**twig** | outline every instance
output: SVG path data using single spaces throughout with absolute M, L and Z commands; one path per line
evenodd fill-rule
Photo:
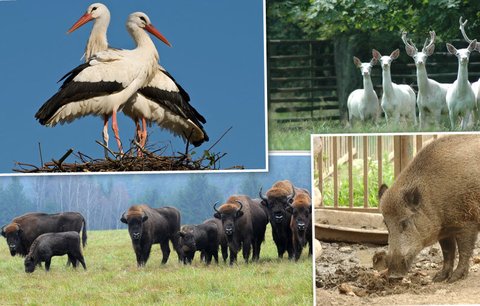
M 96 143 L 100 145 L 105 149 L 115 158 L 117 158 L 117 155 L 109 148 L 105 145 L 97 140 L 95 140 Z

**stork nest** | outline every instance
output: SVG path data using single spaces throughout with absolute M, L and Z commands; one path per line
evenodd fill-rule
M 181 171 L 204 170 L 220 170 L 220 159 L 227 154 L 211 152 L 211 148 L 204 151 L 202 156 L 196 159 L 193 156 L 197 153 L 190 151 L 188 142 L 184 153 L 178 152 L 169 156 L 162 155 L 166 152 L 168 145 L 155 150 L 151 148 L 141 148 L 139 144 L 134 141 L 128 151 L 124 153 L 117 153 L 110 150 L 101 143 L 97 141 L 98 144 L 104 147 L 110 154 L 108 157 L 101 159 L 91 157 L 83 153 L 79 152 L 74 153 L 74 149 L 69 149 L 59 160 L 53 159 L 48 162 L 41 162 L 41 166 L 20 162 L 16 162 L 13 171 L 21 173 L 57 173 L 102 172 L 119 172 L 142 171 Z M 73 154 L 75 161 L 70 163 L 64 161 Z M 235 166 L 228 169 L 244 169 L 244 166 Z

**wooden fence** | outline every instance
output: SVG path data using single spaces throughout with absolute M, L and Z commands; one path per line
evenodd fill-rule
M 370 166 L 372 160 L 377 166 L 377 187 L 384 183 L 384 170 L 385 163 L 393 163 L 393 174 L 395 178 L 410 161 L 413 157 L 424 145 L 440 136 L 432 134 L 425 135 L 410 135 L 396 136 L 392 135 L 370 136 L 318 136 L 317 143 L 314 147 L 316 174 L 318 181 L 318 188 L 324 196 L 326 191 L 333 194 L 331 203 L 325 200 L 320 204 L 320 208 L 346 209 L 353 211 L 366 211 L 379 210 L 369 203 L 369 193 L 373 192 L 377 194 L 378 190 L 368 190 Z M 354 179 L 353 166 L 358 163 L 362 163 L 363 199 L 362 203 L 354 203 Z M 341 182 L 348 184 L 348 203 L 339 203 L 339 187 Z M 332 190 L 324 190 L 324 182 L 329 179 L 333 180 Z M 348 168 L 343 178 L 338 168 L 346 163 Z
M 271 120 L 279 122 L 292 122 L 310 120 L 336 120 L 340 118 L 340 103 L 338 99 L 334 49 L 332 41 L 298 40 L 269 40 L 267 44 L 268 56 L 267 65 L 268 69 L 267 76 L 269 114 Z M 429 77 L 443 83 L 452 83 L 456 80 L 458 66 L 457 58 L 446 51 L 445 43 L 437 43 L 435 53 L 427 60 L 427 69 Z M 392 81 L 401 84 L 410 84 L 417 92 L 416 68 L 412 58 L 406 55 L 403 43 L 399 39 L 400 57 L 392 64 Z M 469 79 L 472 83 L 480 78 L 480 56 L 479 52 L 473 52 L 470 57 L 469 70 Z M 381 98 L 382 88 L 381 68 L 375 67 L 372 71 L 372 81 L 377 94 Z M 364 62 L 370 58 L 370 50 L 361 50 L 358 55 Z M 459 48 L 467 46 L 465 42 L 459 40 L 452 43 Z M 381 46 L 377 48 L 383 54 L 394 50 L 383 50 Z M 361 75 L 358 71 L 358 80 L 361 85 Z

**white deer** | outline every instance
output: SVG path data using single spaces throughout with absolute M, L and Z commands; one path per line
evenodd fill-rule
M 451 84 L 440 83 L 427 77 L 426 64 L 427 58 L 434 53 L 435 45 L 435 32 L 430 30 L 430 41 L 426 40 L 421 52 L 419 52 L 411 40 L 408 42 L 406 37 L 407 33 L 403 31 L 402 37 L 407 55 L 413 58 L 415 63 L 418 88 L 417 99 L 417 104 L 419 111 L 419 117 L 420 129 L 426 124 L 426 115 L 430 113 L 437 127 L 440 122 L 442 112 L 446 113 L 447 111 L 446 96 L 447 90 Z
M 458 49 L 458 50 L 452 45 L 448 43 L 446 44 L 448 52 L 455 55 L 458 59 L 458 72 L 456 81 L 447 89 L 446 102 L 448 107 L 451 126 L 452 129 L 455 129 L 458 117 L 462 118 L 461 128 L 466 129 L 469 117 L 473 114 L 474 118 L 478 118 L 477 113 L 476 100 L 474 92 L 468 78 L 468 65 L 470 53 L 475 49 L 477 43 L 475 39 L 469 43 L 468 48 Z
M 377 60 L 373 58 L 369 63 L 362 63 L 360 59 L 356 57 L 353 57 L 354 64 L 360 69 L 363 77 L 363 89 L 355 89 L 349 96 L 347 102 L 349 117 L 349 121 L 350 125 L 353 125 L 353 119 L 357 118 L 363 121 L 370 119 L 376 123 L 378 120 L 380 110 L 378 96 L 374 90 L 371 78 L 371 69 L 377 62 Z
M 400 117 L 412 119 L 415 125 L 417 124 L 416 111 L 416 101 L 415 93 L 409 85 L 399 84 L 392 83 L 390 70 L 392 61 L 398 58 L 400 51 L 399 49 L 394 50 L 389 56 L 382 56 L 377 50 L 373 49 L 372 52 L 374 58 L 381 63 L 382 71 L 382 83 L 383 91 L 381 103 L 381 106 L 385 114 L 386 120 L 388 124 L 389 118 L 393 118 L 395 124 L 398 124 Z
M 480 110 L 480 79 L 471 84 L 476 100 L 476 102 L 477 114 Z M 460 17 L 459 22 L 460 26 L 459 28 L 465 40 L 469 43 L 473 42 L 471 41 L 473 40 L 469 39 L 466 33 L 464 28 L 468 21 L 469 20 L 465 20 L 465 22 L 462 22 L 462 17 Z M 480 52 L 480 44 L 477 40 L 476 49 L 476 50 Z M 479 120 L 480 118 L 476 118 L 476 120 Z

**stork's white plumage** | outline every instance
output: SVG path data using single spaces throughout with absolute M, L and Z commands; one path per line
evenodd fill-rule
M 141 88 L 150 82 L 156 69 L 159 56 L 154 44 L 145 30 L 161 40 L 168 45 L 170 45 L 164 36 L 154 28 L 146 14 L 139 12 L 129 15 L 127 22 L 127 29 L 138 47 L 132 50 L 108 50 L 97 53 L 86 63 L 77 67 L 65 75 L 61 80 L 65 80 L 58 92 L 42 105 L 35 116 L 42 125 L 54 126 L 58 123 L 70 122 L 78 118 L 88 115 L 96 115 L 106 117 L 112 116 L 112 125 L 120 152 L 122 151 L 116 116 L 117 111 Z
M 162 66 L 158 65 L 158 69 L 156 70 L 151 82 L 142 89 L 123 106 L 123 113 L 134 120 L 136 125 L 136 135 L 141 145 L 144 146 L 147 138 L 147 122 L 154 122 L 162 128 L 167 130 L 178 136 L 190 141 L 197 146 L 208 140 L 208 136 L 201 125 L 207 121 L 198 112 L 194 107 L 189 104 L 190 98 L 188 94 Z M 107 37 L 107 30 L 110 18 L 110 13 L 107 7 L 100 3 L 94 3 L 88 7 L 86 12 L 72 27 L 68 32 L 70 33 L 92 20 L 95 20 L 85 51 L 87 57 L 98 52 L 113 48 L 108 46 Z M 108 117 L 104 119 L 104 127 L 103 132 L 104 142 L 108 143 L 108 131 L 107 127 L 108 121 Z M 140 120 L 143 124 L 140 128 Z

